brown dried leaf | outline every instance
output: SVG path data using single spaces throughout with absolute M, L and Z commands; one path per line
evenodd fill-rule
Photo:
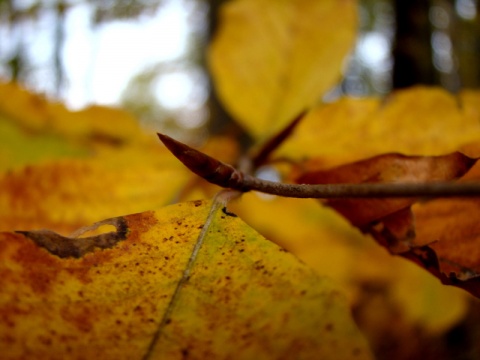
M 474 164 L 474 160 L 460 153 L 454 153 L 449 155 L 433 157 L 411 156 L 405 156 L 397 154 L 380 155 L 366 160 L 356 162 L 327 170 L 323 170 L 304 173 L 296 179 L 296 183 L 311 184 L 357 183 L 419 183 L 431 181 L 448 181 L 459 177 L 466 173 L 470 167 Z M 326 203 L 347 218 L 354 225 L 361 228 L 369 227 L 369 225 L 412 205 L 418 199 L 412 198 L 380 199 L 335 199 L 326 201 Z

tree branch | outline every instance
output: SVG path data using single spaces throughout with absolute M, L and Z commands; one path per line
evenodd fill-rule
M 464 182 L 460 183 L 450 182 L 404 183 L 373 183 L 351 184 L 289 184 L 273 182 L 256 178 L 250 175 L 242 173 L 231 166 L 209 156 L 169 137 L 158 133 L 159 138 L 170 151 L 186 166 L 193 172 L 208 181 L 219 186 L 244 192 L 252 190 L 285 197 L 304 198 L 379 198 L 402 197 L 465 197 L 480 196 L 480 182 Z
M 247 189 L 285 197 L 304 198 L 379 198 L 402 197 L 461 197 L 480 196 L 480 183 L 431 182 L 423 183 L 372 183 L 350 184 L 291 184 L 279 183 L 258 179 L 247 175 L 242 182 Z

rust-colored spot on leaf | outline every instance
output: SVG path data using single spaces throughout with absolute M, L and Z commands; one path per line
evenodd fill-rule
M 31 241 L 27 241 L 23 235 L 19 234 L 3 233 L 6 238 L 4 242 L 8 244 L 4 253 L 13 252 L 12 259 L 20 265 L 22 269 L 21 277 L 23 281 L 29 285 L 34 292 L 39 293 L 47 293 L 57 278 L 59 268 L 61 267 L 57 259 L 41 249 Z M 3 269 L 0 274 L 4 278 L 10 278 Z
M 69 305 L 62 308 L 60 313 L 63 319 L 68 322 L 72 324 L 79 330 L 82 332 L 87 332 L 91 331 L 100 314 L 90 307 L 86 306 L 81 303 L 79 303 L 74 306 Z

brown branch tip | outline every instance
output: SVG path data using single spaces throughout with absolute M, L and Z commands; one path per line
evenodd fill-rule
M 319 185 L 278 183 L 256 178 L 241 172 L 233 167 L 190 147 L 163 134 L 158 133 L 158 137 L 171 153 L 181 161 L 186 167 L 199 176 L 216 185 L 244 192 L 252 190 L 285 197 L 306 198 L 377 198 L 400 197 L 465 197 L 480 196 L 480 182 L 464 182 L 460 183 L 450 182 L 406 183 L 373 183 L 351 184 L 323 184 Z

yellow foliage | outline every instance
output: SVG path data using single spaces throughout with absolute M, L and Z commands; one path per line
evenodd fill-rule
M 224 104 L 238 121 L 256 138 L 264 139 L 278 131 L 299 114 L 319 100 L 324 93 L 332 87 L 339 78 L 343 60 L 350 50 L 355 38 L 356 20 L 356 1 L 352 0 L 343 1 L 329 0 L 316 1 L 304 0 L 237 0 L 229 2 L 222 10 L 220 27 L 209 49 L 209 61 L 216 88 Z
M 158 151 L 149 151 L 145 148 L 141 151 L 133 149 L 115 152 L 91 159 L 71 159 L 29 166 L 0 175 L 0 187 L 4 190 L 0 194 L 0 231 L 48 228 L 66 234 L 80 227 L 106 218 L 158 208 L 174 201 L 177 194 L 184 188 L 191 176 L 181 165 L 165 155 L 167 151 L 158 146 Z
M 395 92 L 381 104 L 379 98 L 343 98 L 331 104 L 321 105 L 311 110 L 292 135 L 277 152 L 277 156 L 285 156 L 293 160 L 307 160 L 312 169 L 330 167 L 363 159 L 390 152 L 396 152 L 406 155 L 443 155 L 456 151 L 480 138 L 480 124 L 478 120 L 478 103 L 469 100 L 474 93 L 456 98 L 444 90 L 437 88 L 417 87 Z M 464 108 L 461 101 L 466 101 Z
M 422 269 L 406 260 L 392 256 L 369 236 L 363 234 L 332 209 L 320 206 L 316 200 L 292 199 L 276 197 L 263 198 L 253 194 L 245 194 L 241 200 L 233 203 L 228 207 L 251 226 L 268 238 L 283 246 L 304 261 L 319 273 L 333 279 L 347 295 L 352 306 L 356 306 L 361 300 L 361 288 L 366 284 L 375 284 L 384 288 L 395 308 L 395 316 L 401 318 L 408 324 L 415 324 L 432 333 L 441 333 L 457 322 L 465 315 L 469 295 L 459 289 L 444 286 L 435 278 Z M 382 321 L 391 321 L 387 316 Z M 433 298 L 436 304 L 432 305 Z
M 80 258 L 60 258 L 33 244 L 33 234 L 0 233 L 0 344 L 3 359 L 37 358 L 66 359 L 102 358 L 107 359 L 180 359 L 186 356 L 193 359 L 275 359 L 284 358 L 307 359 L 370 359 L 371 355 L 363 338 L 351 320 L 345 300 L 329 281 L 318 276 L 294 257 L 262 237 L 238 218 L 227 215 L 218 208 L 206 222 L 211 204 L 198 201 L 171 206 L 156 211 L 127 216 L 111 221 L 118 224 L 114 247 L 88 253 Z M 200 240 L 204 242 L 197 254 L 194 249 Z
M 130 114 L 97 106 L 76 113 L 10 83 L 0 85 L 0 230 L 25 230 L 48 227 L 64 234 L 95 221 L 129 213 L 142 212 L 120 218 L 128 227 L 114 247 L 89 253 L 77 259 L 58 257 L 33 244 L 28 235 L 0 232 L 0 345 L 6 358 L 38 357 L 79 358 L 143 358 L 148 352 L 150 358 L 315 358 L 330 359 L 371 358 L 364 341 L 351 320 L 345 300 L 330 282 L 309 270 L 335 279 L 353 307 L 365 300 L 362 287 L 372 285 L 382 289 L 386 297 L 366 314 L 372 319 L 389 323 L 393 318 L 438 335 L 464 317 L 468 296 L 457 289 L 443 287 L 432 276 L 404 260 L 395 258 L 331 210 L 312 200 L 262 199 L 247 193 L 242 202 L 228 207 L 262 234 L 291 251 L 310 267 L 305 266 L 231 215 L 217 210 L 211 223 L 206 221 L 209 204 L 194 202 L 158 209 L 178 199 L 210 195 L 215 187 L 200 182 L 162 148 L 153 134 L 145 135 Z M 442 155 L 461 149 L 470 155 L 480 153 L 478 142 L 480 134 L 479 92 L 463 91 L 457 98 L 439 89 L 420 87 L 396 92 L 387 98 L 341 99 L 331 104 L 314 105 L 339 79 L 342 63 L 355 39 L 356 5 L 355 0 L 232 0 L 223 8 L 219 30 L 207 54 L 218 94 L 229 111 L 259 144 L 282 129 L 302 111 L 312 108 L 291 136 L 274 154 L 311 170 L 343 164 L 394 151 L 408 155 Z M 233 164 L 238 150 L 230 139 L 211 140 L 205 147 L 210 155 Z M 198 252 L 194 249 L 200 238 L 205 241 Z
M 143 136 L 135 118 L 124 111 L 112 108 L 94 106 L 75 112 L 69 111 L 63 104 L 50 101 L 41 95 L 32 93 L 15 83 L 0 83 L 0 115 L 6 120 L 12 121 L 19 125 L 23 130 L 32 133 L 48 133 L 70 139 L 70 141 L 118 143 L 136 141 Z

